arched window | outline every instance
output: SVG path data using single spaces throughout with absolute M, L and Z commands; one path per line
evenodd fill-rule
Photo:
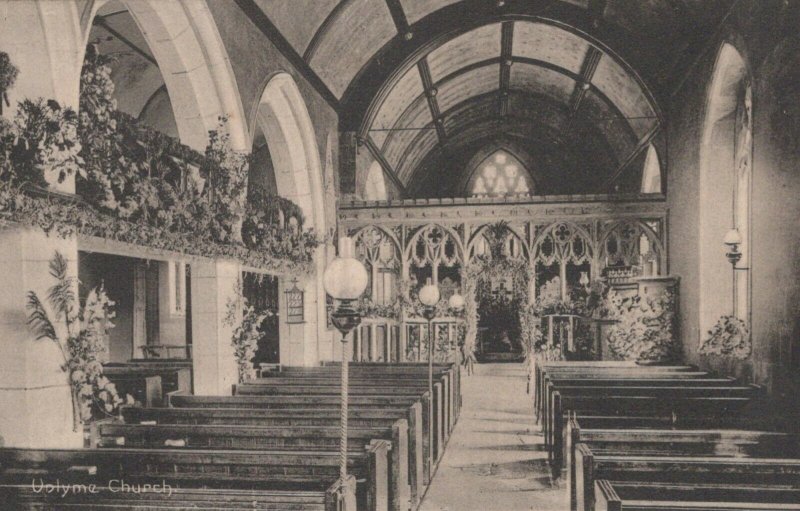
M 657 152 L 654 146 L 651 144 L 648 149 L 648 150 L 644 165 L 641 189 L 641 193 L 662 193 L 661 178 L 661 168 Z
M 373 162 L 368 171 L 367 177 L 365 185 L 364 198 L 366 200 L 387 200 L 387 194 L 383 171 L 378 162 Z
M 467 188 L 471 196 L 478 197 L 530 196 L 533 192 L 534 184 L 529 172 L 517 158 L 505 150 L 498 150 L 481 162 L 474 171 L 469 184 Z

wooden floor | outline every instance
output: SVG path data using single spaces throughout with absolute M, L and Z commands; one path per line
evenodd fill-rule
M 559 511 L 567 509 L 566 490 L 552 487 L 547 464 L 547 453 L 543 450 L 542 437 L 534 422 L 531 396 L 526 393 L 526 370 L 524 365 L 516 363 L 476 364 L 476 373 L 469 377 L 462 371 L 463 408 L 460 419 L 450 440 L 447 449 L 421 507 L 423 511 L 457 510 L 494 511 Z

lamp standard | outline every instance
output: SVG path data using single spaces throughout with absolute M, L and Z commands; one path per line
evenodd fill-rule
M 324 273 L 323 280 L 324 287 L 327 293 L 336 300 L 337 306 L 331 316 L 333 324 L 342 333 L 341 396 L 340 453 L 340 477 L 343 485 L 347 479 L 348 401 L 348 382 L 349 370 L 347 342 L 347 334 L 361 323 L 360 313 L 354 308 L 354 303 L 363 293 L 368 283 L 368 275 L 365 267 L 359 260 L 354 257 L 354 241 L 348 237 L 339 238 L 338 256 L 329 264 Z
M 423 313 L 423 317 L 428 321 L 428 371 L 429 417 L 433 418 L 433 351 L 434 337 L 432 323 L 436 313 L 435 308 L 440 298 L 440 292 L 437 286 L 433 284 L 429 277 L 426 284 L 419 292 L 419 300 L 425 307 Z M 429 419 L 429 438 L 433 439 L 433 421 Z
M 463 296 L 459 294 L 457 290 L 453 294 L 448 301 L 449 308 L 457 312 L 461 312 L 464 308 L 465 304 L 465 300 Z M 455 363 L 458 363 L 457 357 L 453 357 Z M 452 341 L 451 346 L 452 348 Z

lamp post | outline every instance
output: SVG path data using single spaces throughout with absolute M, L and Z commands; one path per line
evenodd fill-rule
M 425 307 L 423 313 L 423 317 L 428 321 L 428 373 L 429 417 L 433 418 L 433 349 L 434 339 L 432 321 L 435 316 L 435 308 L 440 298 L 440 293 L 438 287 L 432 283 L 432 281 L 429 277 L 426 284 L 419 292 L 419 300 Z M 429 419 L 429 438 L 433 439 L 433 421 Z
M 348 361 L 347 334 L 361 323 L 360 313 L 354 308 L 354 302 L 363 294 L 368 282 L 368 275 L 365 267 L 359 260 L 354 257 L 354 241 L 348 237 L 339 238 L 338 256 L 329 264 L 324 273 L 323 282 L 325 290 L 337 302 L 337 306 L 331 316 L 333 324 L 342 333 L 341 396 L 340 453 L 340 477 L 343 485 L 347 480 L 348 390 L 349 365 Z
M 462 311 L 465 305 L 465 300 L 463 296 L 459 294 L 457 290 L 453 294 L 448 301 L 449 308 L 457 312 Z M 458 363 L 457 357 L 453 357 L 455 363 Z
M 732 315 L 736 317 L 738 309 L 738 295 L 736 270 L 745 270 L 748 268 L 740 268 L 736 265 L 741 259 L 743 255 L 739 248 L 742 242 L 741 236 L 739 232 L 736 228 L 731 228 L 726 234 L 722 243 L 727 247 L 726 257 L 732 266 L 732 296 L 733 308 Z

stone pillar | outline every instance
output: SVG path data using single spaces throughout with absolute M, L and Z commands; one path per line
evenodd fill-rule
M 194 392 L 199 395 L 232 395 L 232 385 L 238 383 L 238 370 L 231 341 L 234 327 L 225 323 L 229 301 L 238 299 L 236 290 L 241 271 L 240 265 L 234 261 L 205 261 L 192 264 L 192 283 L 191 287 L 192 299 L 193 364 Z
M 73 238 L 65 239 L 47 235 L 40 230 L 20 227 L 3 227 L 0 231 L 0 333 L 0 445 L 7 447 L 53 448 L 74 448 L 83 446 L 83 430 L 73 431 L 72 403 L 67 373 L 61 369 L 64 359 L 58 346 L 49 339 L 36 340 L 27 324 L 26 296 L 28 291 L 34 291 L 45 304 L 53 322 L 57 322 L 46 300 L 48 289 L 56 282 L 49 273 L 49 264 L 57 251 L 69 261 L 69 274 L 77 276 L 77 241 Z M 59 334 L 64 336 L 63 326 L 56 324 Z

